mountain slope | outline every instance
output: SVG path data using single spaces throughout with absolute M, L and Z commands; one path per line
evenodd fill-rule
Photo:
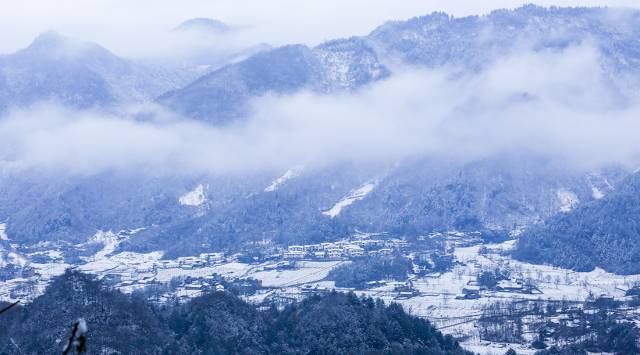
M 285 93 L 300 89 L 320 78 L 316 71 L 317 65 L 309 49 L 303 46 L 287 46 L 267 52 L 258 54 L 238 64 L 227 66 L 194 82 L 182 89 L 165 94 L 158 99 L 164 104 L 174 108 L 180 113 L 196 118 L 203 119 L 207 118 L 211 113 L 215 113 L 215 120 L 221 121 L 228 117 L 244 114 L 248 111 L 238 111 L 246 108 L 243 104 L 249 97 L 261 95 L 269 91 L 277 93 Z
M 390 22 L 374 30 L 368 37 L 380 44 L 389 55 L 398 56 L 408 63 L 430 67 L 436 67 L 444 65 L 461 65 L 467 70 L 475 70 L 516 49 L 532 48 L 538 51 L 551 48 L 565 48 L 571 45 L 589 43 L 601 50 L 603 54 L 604 65 L 609 66 L 613 69 L 636 71 L 640 60 L 640 42 L 637 37 L 640 28 L 637 24 L 640 12 L 630 9 L 614 9 L 587 7 L 554 7 L 548 8 L 531 5 L 527 5 L 513 10 L 496 10 L 484 16 L 474 16 L 455 18 L 443 13 L 435 13 L 403 21 Z
M 545 8 L 529 5 L 513 10 L 498 10 L 487 15 L 455 18 L 443 13 L 435 13 L 405 21 L 389 22 L 372 31 L 368 36 L 330 41 L 313 48 L 298 46 L 280 48 L 268 53 L 261 53 L 241 63 L 231 65 L 209 74 L 184 88 L 167 93 L 159 98 L 159 102 L 180 113 L 213 123 L 225 123 L 248 114 L 247 104 L 251 98 L 269 93 L 284 94 L 306 89 L 322 92 L 332 92 L 343 89 L 353 90 L 391 75 L 391 68 L 406 65 L 425 68 L 438 68 L 445 67 L 464 73 L 473 73 L 507 56 L 517 49 L 531 49 L 535 51 L 556 50 L 584 44 L 593 46 L 601 55 L 600 61 L 613 97 L 624 101 L 623 88 L 640 86 L 637 74 L 640 62 L 640 12 L 632 10 L 612 10 L 601 8 Z M 263 78 L 279 78 L 265 86 Z M 624 16 L 624 21 L 616 21 L 614 16 Z M 257 83 L 252 82 L 251 76 L 256 76 Z
M 6 221 L 8 237 L 26 246 L 43 241 L 61 241 L 74 244 L 83 243 L 98 231 L 117 231 L 146 228 L 120 244 L 122 249 L 144 252 L 163 250 L 170 257 L 230 249 L 237 250 L 258 240 L 268 240 L 281 245 L 337 240 L 358 230 L 368 232 L 387 232 L 393 235 L 411 237 L 449 229 L 474 230 L 487 228 L 509 230 L 553 216 L 566 207 L 560 191 L 574 195 L 581 205 L 595 199 L 592 195 L 593 178 L 578 172 L 564 172 L 546 161 L 517 156 L 510 159 L 503 157 L 466 164 L 457 164 L 429 159 L 406 161 L 395 166 L 364 166 L 356 164 L 337 164 L 320 168 L 306 168 L 284 181 L 279 180 L 284 171 L 241 176 L 160 177 L 154 178 L 138 174 L 107 173 L 83 177 L 64 177 L 53 175 L 40 176 L 28 174 L 0 177 L 0 221 Z M 624 173 L 618 170 L 601 174 L 613 187 Z M 281 181 L 276 188 L 268 189 L 274 181 Z M 611 193 L 603 188 L 602 195 Z
M 568 213 L 558 215 L 542 225 L 534 227 L 524 233 L 518 241 L 514 256 L 519 259 L 537 263 L 546 263 L 579 271 L 589 271 L 597 267 L 603 268 L 607 271 L 622 274 L 640 274 L 640 175 L 636 173 L 623 182 L 615 191 L 601 199 L 580 206 Z
M 367 83 L 386 77 L 389 73 L 388 69 L 381 64 L 372 48 L 360 39 L 334 41 L 312 49 L 302 45 L 290 45 L 259 53 L 239 63 L 226 66 L 195 81 L 184 88 L 169 92 L 157 98 L 160 103 L 184 115 L 216 124 L 224 124 L 250 113 L 249 100 L 266 94 L 289 94 L 305 89 L 321 92 L 329 92 L 339 89 L 356 88 Z
M 154 307 L 139 299 L 110 290 L 90 276 L 68 271 L 53 282 L 42 295 L 26 306 L 18 306 L 0 317 L 0 353 L 51 354 L 59 353 L 70 332 L 73 321 L 81 317 L 87 321 L 87 348 L 92 353 L 157 354 L 305 354 L 314 353 L 333 354 L 356 353 L 407 353 L 465 355 L 469 354 L 450 336 L 444 336 L 427 321 L 409 315 L 397 304 L 386 306 L 383 302 L 348 294 L 333 293 L 308 298 L 298 305 L 290 306 L 281 311 L 275 309 L 265 312 L 227 292 L 214 292 L 194 299 L 182 305 L 169 305 L 162 310 Z
M 170 346 L 171 333 L 167 325 L 160 320 L 150 306 L 141 301 L 132 299 L 118 292 L 105 289 L 104 285 L 87 275 L 69 271 L 50 284 L 45 293 L 26 307 L 19 307 L 7 313 L 14 313 L 11 318 L 0 317 L 0 352 L 8 354 L 56 354 L 61 352 L 71 332 L 71 326 L 76 319 L 84 318 L 88 324 L 87 346 L 92 353 L 99 349 L 109 353 L 138 353 L 142 348 L 145 354 L 159 354 Z
M 108 107 L 118 104 L 147 100 L 168 90 L 182 85 L 192 78 L 192 73 L 161 69 L 146 66 L 118 57 L 99 45 L 75 41 L 53 32 L 46 32 L 37 37 L 30 46 L 13 54 L 0 57 L 0 110 L 12 107 L 23 107 L 41 101 L 54 100 L 74 108 Z

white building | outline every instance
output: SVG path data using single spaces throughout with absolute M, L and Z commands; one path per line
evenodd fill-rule
M 323 248 L 321 244 L 313 244 L 309 245 L 305 245 L 304 247 L 305 251 L 312 252 L 323 250 Z
M 345 247 L 345 250 L 348 255 L 352 257 L 363 256 L 364 254 L 364 249 L 356 245 L 349 245 Z
M 293 245 L 288 247 L 288 252 L 303 252 L 305 251 L 305 247 L 300 245 Z
M 342 249 L 338 248 L 331 248 L 326 251 L 326 254 L 328 258 L 338 258 L 342 257 L 343 253 Z
M 290 250 L 284 253 L 284 258 L 287 259 L 301 259 L 305 257 L 305 252 L 303 251 L 292 251 Z

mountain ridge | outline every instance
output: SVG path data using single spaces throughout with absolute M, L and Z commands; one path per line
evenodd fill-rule
M 608 74 L 617 77 L 614 82 L 626 82 L 634 87 L 640 85 L 640 81 L 634 78 L 640 63 L 640 43 L 637 39 L 640 32 L 640 26 L 625 28 L 607 18 L 609 9 L 595 8 L 547 8 L 530 5 L 512 10 L 496 10 L 484 16 L 472 16 L 456 18 L 441 12 L 413 18 L 405 21 L 386 22 L 365 36 L 331 40 L 312 48 L 304 47 L 321 58 L 337 58 L 338 67 L 354 80 L 339 80 L 341 75 L 331 75 L 331 64 L 313 65 L 300 75 L 327 71 L 323 85 L 315 86 L 294 76 L 286 83 L 297 90 L 308 89 L 321 93 L 334 92 L 342 90 L 355 90 L 374 82 L 385 79 L 393 74 L 391 68 L 398 64 L 426 68 L 437 68 L 445 66 L 462 66 L 465 71 L 478 71 L 493 61 L 510 53 L 516 46 L 526 42 L 536 51 L 547 49 L 560 49 L 590 41 L 594 43 L 604 56 L 602 64 Z M 247 63 L 240 62 L 221 69 L 205 76 L 184 88 L 168 92 L 158 98 L 160 103 L 182 114 L 216 124 L 224 124 L 248 115 L 247 105 L 250 99 L 269 93 L 286 94 L 291 92 L 281 87 L 285 82 L 281 82 L 254 92 L 247 90 L 233 91 L 218 83 L 223 79 L 233 80 L 226 76 L 229 71 L 250 72 Z M 294 65 L 299 59 L 299 55 L 283 56 L 274 53 L 270 59 L 265 58 L 261 67 L 264 73 L 290 62 Z M 213 100 L 229 101 L 233 107 L 240 106 L 237 110 L 227 108 L 217 111 L 221 104 L 206 105 Z M 627 17 L 640 18 L 640 11 L 625 9 Z M 207 90 L 217 91 L 218 95 L 210 95 Z M 231 81 L 231 87 L 239 85 Z M 286 45 L 273 51 L 278 52 Z

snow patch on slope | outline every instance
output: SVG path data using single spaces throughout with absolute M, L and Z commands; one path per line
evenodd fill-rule
M 597 200 L 600 199 L 601 199 L 606 195 L 596 187 L 594 186 L 592 186 L 592 197 Z
M 351 191 L 348 195 L 344 197 L 338 202 L 330 209 L 321 213 L 332 218 L 333 218 L 339 215 L 343 209 L 357 201 L 364 199 L 374 189 L 377 184 L 377 180 L 376 182 L 369 182 L 365 184 L 359 188 Z
M 0 240 L 8 241 L 9 239 L 6 233 L 6 224 L 4 223 L 0 223 Z
M 20 267 L 24 267 L 28 264 L 28 260 L 16 252 L 15 251 L 7 250 L 0 246 L 0 269 L 8 265 L 16 265 Z
M 612 191 L 616 188 L 610 183 L 606 177 L 600 174 L 594 173 L 587 176 L 587 181 L 588 181 L 592 191 L 592 197 L 597 200 L 603 198 L 607 193 Z
M 203 204 L 206 200 L 204 192 L 204 186 L 200 183 L 194 190 L 187 193 L 181 196 L 178 200 L 181 205 L 186 206 L 199 206 Z
M 279 187 L 287 181 L 291 179 L 295 178 L 299 176 L 302 170 L 302 167 L 295 167 L 291 169 L 290 169 L 283 175 L 273 181 L 269 186 L 265 188 L 264 192 L 272 192 L 276 191 Z
M 563 188 L 561 188 L 556 193 L 558 198 L 560 202 L 560 212 L 566 213 L 572 210 L 579 202 L 577 195 L 573 192 Z
M 21 255 L 8 243 L 9 239 L 6 233 L 6 224 L 2 223 L 0 226 L 0 268 L 6 267 L 8 265 L 16 265 L 20 267 L 24 267 L 28 264 L 28 260 L 23 256 Z
M 99 231 L 90 239 L 90 243 L 98 243 L 103 244 L 103 249 L 99 251 L 93 256 L 94 260 L 98 260 L 103 259 L 114 252 L 119 244 L 120 241 L 117 235 L 111 231 Z
M 133 235 L 144 229 L 144 228 L 135 229 L 116 233 L 109 231 L 99 231 L 91 238 L 87 242 L 80 245 L 81 246 L 89 244 L 102 244 L 103 248 L 90 257 L 84 259 L 88 262 L 82 266 L 82 270 L 90 270 L 99 269 L 107 265 L 110 267 L 118 263 L 112 261 L 114 258 L 124 253 L 114 254 L 120 244 L 128 239 Z

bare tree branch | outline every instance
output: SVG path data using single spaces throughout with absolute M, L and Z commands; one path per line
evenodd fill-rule
M 1 314 L 9 310 L 18 304 L 20 302 L 19 300 L 11 304 L 0 310 L 0 314 Z
M 76 353 L 79 354 L 86 352 L 86 340 L 85 335 L 87 331 L 87 326 L 85 320 L 80 318 L 74 322 L 72 332 L 67 344 L 63 351 L 63 355 L 67 355 L 72 349 L 75 349 Z

